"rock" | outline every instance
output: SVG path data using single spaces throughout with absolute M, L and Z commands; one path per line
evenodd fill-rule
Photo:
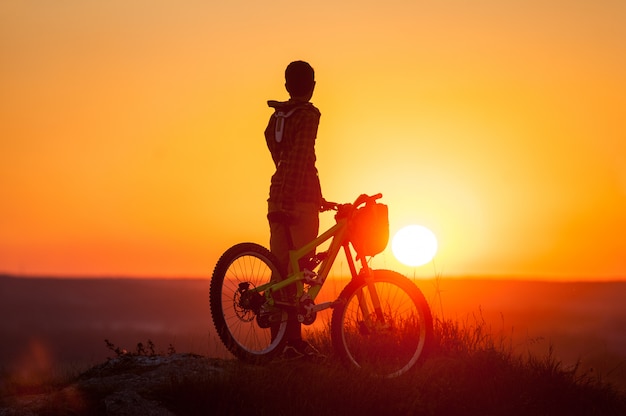
M 85 372 L 69 385 L 52 393 L 4 398 L 0 408 L 0 416 L 29 416 L 43 413 L 84 415 L 105 410 L 107 415 L 124 416 L 128 415 L 169 416 L 175 415 L 155 398 L 155 392 L 179 380 L 190 377 L 220 373 L 224 371 L 224 360 L 203 357 L 191 354 L 176 354 L 168 356 L 150 356 L 124 355 L 111 359 Z

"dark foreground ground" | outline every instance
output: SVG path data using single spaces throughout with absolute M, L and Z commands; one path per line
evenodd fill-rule
M 155 354 L 188 353 L 215 358 L 230 359 L 215 335 L 210 318 L 208 299 L 208 279 L 184 280 L 130 279 L 57 279 L 0 277 L 0 373 L 4 378 L 39 379 L 61 372 L 72 372 L 105 362 L 112 354 L 103 340 L 107 340 L 132 351 L 140 341 L 145 345 L 151 340 Z M 531 352 L 541 355 L 552 349 L 555 358 L 565 366 L 578 365 L 579 370 L 626 390 L 626 286 L 625 282 L 604 283 L 600 282 L 568 283 L 466 279 L 441 279 L 416 282 L 426 295 L 435 316 L 463 323 L 483 322 L 495 336 L 505 338 L 519 355 Z M 324 290 L 329 292 L 341 290 L 343 283 L 330 282 Z M 323 323 L 330 318 L 322 313 L 319 319 Z
M 189 354 L 153 355 L 120 354 L 75 376 L 36 386 L 21 386 L 21 392 L 13 384 L 11 394 L 0 395 L 0 415 L 107 415 L 124 416 L 147 415 L 306 415 L 475 415 L 512 416 L 543 415 L 620 416 L 626 414 L 626 395 L 609 385 L 576 375 L 549 357 L 533 360 L 521 360 L 504 352 L 481 346 L 467 347 L 454 342 L 453 351 L 441 347 L 412 372 L 391 380 L 371 377 L 348 370 L 330 356 L 322 363 L 312 363 L 305 360 L 276 361 L 262 366 L 247 365 L 235 360 L 225 360 Z

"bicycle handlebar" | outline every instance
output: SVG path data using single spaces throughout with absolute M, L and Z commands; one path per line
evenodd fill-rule
M 354 207 L 356 208 L 365 203 L 373 202 L 382 197 L 382 193 L 380 193 L 373 195 L 369 196 L 366 194 L 362 194 L 357 198 L 353 204 Z
M 382 198 L 382 193 L 378 193 L 373 195 L 362 194 L 357 197 L 354 203 L 340 204 L 340 203 L 323 200 L 320 208 L 320 212 L 323 212 L 331 210 L 338 211 L 340 207 L 345 207 L 350 206 L 356 208 L 363 204 L 375 201 Z

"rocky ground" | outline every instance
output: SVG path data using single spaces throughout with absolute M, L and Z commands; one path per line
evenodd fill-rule
M 86 414 L 130 416 L 134 415 L 168 416 L 173 415 L 161 402 L 155 393 L 176 382 L 180 382 L 182 378 L 205 377 L 223 372 L 229 363 L 223 360 L 208 358 L 190 354 L 174 354 L 169 356 L 150 356 L 126 355 L 111 359 L 87 371 L 70 384 L 50 393 L 4 398 L 0 406 L 0 416 L 60 415 L 71 414 L 81 415 Z

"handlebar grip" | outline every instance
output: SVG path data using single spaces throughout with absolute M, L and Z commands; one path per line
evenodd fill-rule
M 366 194 L 361 194 L 355 201 L 353 205 L 356 207 L 360 206 L 361 204 L 371 202 L 369 201 L 374 201 L 378 199 L 382 198 L 382 193 L 378 193 L 370 196 Z
M 334 202 L 323 200 L 320 206 L 320 212 L 323 212 L 333 210 L 338 210 L 342 206 L 350 206 L 356 208 L 362 204 L 377 200 L 383 197 L 382 193 L 376 193 L 378 194 L 371 195 L 363 194 L 359 195 L 353 204 L 342 204 Z
M 336 210 L 339 205 L 340 204 L 335 202 L 324 200 L 326 199 L 322 199 L 322 201 L 320 205 L 319 211 L 322 212 L 333 210 Z

